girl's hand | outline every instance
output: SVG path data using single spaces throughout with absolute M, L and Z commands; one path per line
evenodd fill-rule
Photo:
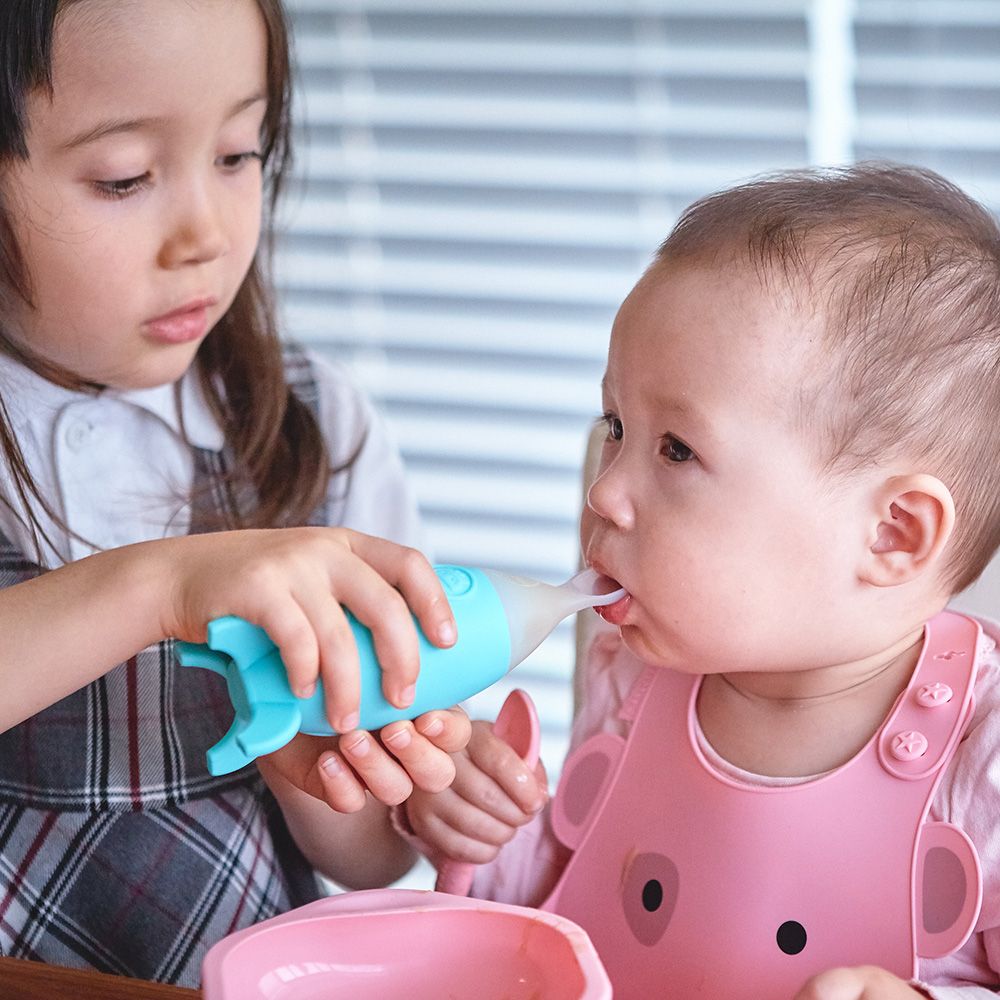
M 360 687 L 357 647 L 340 604 L 347 606 L 357 619 L 372 630 L 376 653 L 383 670 L 383 689 L 386 699 L 399 709 L 412 704 L 418 669 L 418 640 L 410 609 L 430 642 L 445 648 L 457 640 L 454 618 L 439 581 L 425 557 L 416 550 L 342 528 L 307 528 L 220 532 L 170 540 L 154 551 L 166 561 L 168 599 L 162 624 L 163 634 L 194 642 L 205 642 L 207 621 L 223 615 L 238 615 L 263 628 L 281 652 L 292 690 L 300 697 L 310 697 L 320 677 L 324 683 L 326 713 L 335 731 L 348 734 L 357 728 Z
M 490 722 L 472 722 L 472 735 L 465 750 L 455 755 L 455 778 L 448 789 L 432 795 L 426 790 L 416 790 L 405 805 L 409 826 L 432 850 L 431 861 L 451 860 L 481 864 L 491 861 L 522 825 L 530 821 L 546 804 L 548 796 L 544 769 L 540 763 L 534 771 L 529 769 L 510 746 L 494 734 Z
M 469 742 L 471 724 L 463 710 L 454 709 L 425 713 L 415 720 L 394 722 L 376 734 L 357 730 L 335 737 L 319 737 L 300 734 L 284 747 L 257 762 L 266 779 L 271 768 L 294 786 L 324 801 L 333 809 L 342 813 L 356 813 L 366 804 L 366 792 L 387 805 L 396 805 L 407 799 L 416 787 L 430 793 L 445 790 L 456 775 L 452 755 Z
M 862 967 L 832 969 L 810 979 L 793 1000 L 919 1000 L 927 995 L 887 971 L 876 966 L 860 966 Z

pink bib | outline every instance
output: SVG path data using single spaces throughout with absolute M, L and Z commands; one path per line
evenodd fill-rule
M 915 974 L 917 957 L 941 957 L 961 947 L 974 927 L 981 901 L 981 874 L 973 845 L 957 826 L 926 821 L 933 792 L 971 716 L 973 680 L 983 638 L 978 623 L 947 611 L 926 624 L 923 652 L 908 686 L 873 739 L 849 763 L 815 780 L 787 786 L 750 786 L 716 772 L 697 747 L 695 709 L 699 678 L 650 667 L 638 680 L 622 712 L 632 723 L 627 740 L 601 733 L 580 747 L 568 760 L 551 813 L 556 836 L 575 853 L 543 908 L 569 918 L 587 930 L 611 978 L 616 998 L 705 997 L 714 1000 L 788 1000 L 811 975 L 833 966 L 875 963 L 907 979 Z

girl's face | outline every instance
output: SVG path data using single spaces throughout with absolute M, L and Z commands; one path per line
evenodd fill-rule
M 28 98 L 28 159 L 15 161 L 1 181 L 30 281 L 32 307 L 24 306 L 7 329 L 33 352 L 91 382 L 122 388 L 148 387 L 174 381 L 189 367 L 201 341 L 230 306 L 253 260 L 260 233 L 262 194 L 259 132 L 266 107 L 267 31 L 254 0 L 81 0 L 68 4 L 57 19 L 53 49 L 52 94 L 39 89 Z
M 701 673 L 744 671 L 793 671 L 856 659 L 870 648 L 856 621 L 862 559 L 867 547 L 869 484 L 863 475 L 833 485 L 823 474 L 810 437 L 798 424 L 802 377 L 810 350 L 810 321 L 764 296 L 757 280 L 728 272 L 661 264 L 629 295 L 614 324 L 604 389 L 608 437 L 582 522 L 582 540 L 587 561 L 622 584 L 632 598 L 610 611 L 627 645 L 645 662 Z

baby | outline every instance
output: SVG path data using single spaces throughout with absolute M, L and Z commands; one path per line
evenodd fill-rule
M 583 663 L 584 696 L 558 798 L 541 816 L 545 784 L 478 722 L 451 790 L 413 795 L 397 817 L 438 862 L 450 859 L 480 863 L 473 894 L 557 910 L 581 922 L 594 939 L 620 996 L 668 995 L 781 1000 L 993 996 L 1000 980 L 1000 773 L 992 763 L 1000 729 L 996 627 L 938 613 L 988 564 L 1000 538 L 1000 229 L 987 211 L 931 171 L 881 164 L 769 176 L 703 199 L 687 210 L 617 314 L 603 386 L 606 441 L 580 526 L 585 562 L 627 588 Z M 747 868 L 740 882 L 695 877 L 680 859 L 689 839 L 695 859 L 723 841 L 722 864 L 792 821 L 760 804 L 798 802 L 817 792 L 840 796 L 832 813 L 871 840 L 877 880 L 865 884 L 837 841 L 824 854 L 819 827 L 798 839 L 817 854 L 805 867 L 781 854 L 766 874 Z M 917 724 L 883 725 L 910 709 L 911 679 L 919 679 L 921 705 L 940 696 L 952 728 L 928 749 Z M 749 906 L 772 897 L 797 901 L 765 929 L 759 956 L 733 930 Z M 953 835 L 943 882 L 925 867 L 919 833 L 926 810 Z M 740 793 L 753 808 L 737 815 L 719 813 L 701 793 L 682 799 L 700 781 Z M 963 661 L 975 704 L 919 670 Z M 850 886 L 834 928 L 803 919 L 817 895 L 842 893 Z M 902 790 L 923 796 L 906 822 L 892 820 L 890 846 L 875 831 Z M 983 903 L 972 936 L 947 937 L 946 927 L 975 920 L 977 876 L 970 841 L 982 867 Z M 944 924 L 927 910 L 941 885 L 957 897 Z M 903 904 L 893 909 L 889 859 L 902 857 Z M 597 748 L 614 780 L 580 769 Z M 841 791 L 876 759 L 865 794 Z M 602 873 L 592 846 L 607 843 Z M 601 796 L 615 804 L 600 824 Z M 962 633 L 967 643 L 933 638 Z M 634 770 L 643 739 L 643 771 Z

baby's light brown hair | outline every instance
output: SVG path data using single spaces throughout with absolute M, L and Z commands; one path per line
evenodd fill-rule
M 704 198 L 687 209 L 657 253 L 654 268 L 681 261 L 724 266 L 749 264 L 767 290 L 778 282 L 793 295 L 803 315 L 818 315 L 822 334 L 790 416 L 815 439 L 824 467 L 835 475 L 900 459 L 919 464 L 915 470 L 937 475 L 951 491 L 956 507 L 956 527 L 946 553 L 945 582 L 955 593 L 977 579 L 1000 543 L 1000 228 L 989 211 L 934 171 L 886 163 L 864 163 L 845 168 L 801 170 L 769 175 Z

